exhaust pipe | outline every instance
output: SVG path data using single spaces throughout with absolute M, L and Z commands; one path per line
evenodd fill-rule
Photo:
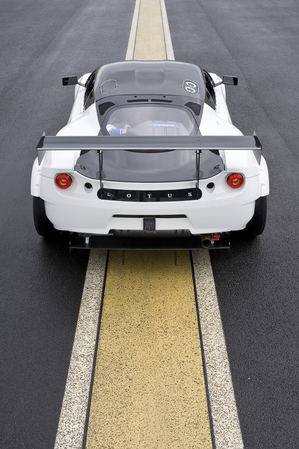
M 212 239 L 212 235 L 210 234 L 202 234 L 201 237 L 201 244 L 203 248 L 207 249 L 211 247 Z

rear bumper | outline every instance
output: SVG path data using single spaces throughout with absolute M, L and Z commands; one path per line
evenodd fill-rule
M 244 229 L 254 214 L 255 200 L 260 197 L 260 177 L 247 178 L 245 185 L 236 191 L 227 186 L 225 173 L 221 173 L 213 178 L 200 181 L 199 185 L 202 195 L 199 200 L 169 201 L 148 201 L 148 202 L 108 200 L 98 198 L 99 185 L 98 181 L 93 182 L 92 188 L 87 189 L 85 185 L 86 178 L 79 176 L 75 178 L 72 186 L 64 192 L 55 187 L 53 179 L 44 177 L 43 176 L 39 195 L 45 202 L 46 215 L 56 229 L 83 234 L 107 235 L 117 230 L 132 231 L 144 231 L 144 220 L 148 217 L 155 217 L 155 231 L 187 230 L 193 235 L 200 235 L 208 233 L 221 233 Z M 176 191 L 175 187 L 181 189 L 194 189 L 194 181 L 174 184 L 154 184 L 156 192 L 165 191 L 168 187 L 172 193 Z M 128 185 L 113 183 L 106 183 L 106 188 L 123 188 L 124 193 L 132 191 L 132 187 L 141 191 L 149 187 L 153 190 L 153 185 Z
M 113 205 L 100 204 L 98 208 L 79 207 L 55 205 L 50 203 L 45 203 L 46 214 L 56 229 L 84 234 L 92 234 L 107 235 L 112 232 L 119 231 L 144 231 L 144 220 L 148 217 L 155 217 L 155 231 L 167 231 L 186 230 L 194 235 L 227 232 L 244 229 L 254 214 L 255 201 L 244 204 L 230 204 L 226 201 L 204 202 L 200 200 L 187 204 L 175 204 L 156 207 L 141 208 L 138 204 L 127 207 L 121 203 L 118 208 Z

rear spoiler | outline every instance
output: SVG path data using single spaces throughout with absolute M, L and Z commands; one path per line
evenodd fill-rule
M 262 146 L 256 134 L 252 136 L 185 136 L 175 137 L 127 136 L 55 136 L 42 136 L 37 146 L 38 158 L 40 164 L 45 151 L 52 151 L 81 150 L 96 151 L 100 153 L 104 151 L 119 150 L 136 150 L 140 151 L 159 150 L 195 150 L 198 154 L 206 150 L 253 150 L 258 163 L 260 164 L 261 158 Z
M 199 183 L 200 177 L 200 156 L 202 151 L 211 150 L 252 150 L 259 164 L 261 163 L 261 157 L 262 145 L 255 134 L 252 136 L 182 136 L 178 137 L 124 136 L 47 136 L 43 135 L 37 145 L 38 159 L 40 165 L 46 151 L 66 151 L 70 150 L 75 151 L 97 151 L 99 156 L 99 171 L 100 189 L 103 188 L 102 178 L 103 156 L 104 151 L 123 150 L 148 151 L 152 150 L 157 151 L 162 150 L 195 150 L 196 154 L 196 183 L 197 199 L 200 195 Z

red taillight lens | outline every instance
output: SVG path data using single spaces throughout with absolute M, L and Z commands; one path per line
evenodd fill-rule
M 70 175 L 63 173 L 59 174 L 58 174 L 55 179 L 55 182 L 58 187 L 62 189 L 66 189 L 70 187 L 72 183 L 72 179 Z
M 229 175 L 227 179 L 227 182 L 230 187 L 235 189 L 241 187 L 244 181 L 244 179 L 242 175 L 237 173 L 232 173 L 234 174 Z

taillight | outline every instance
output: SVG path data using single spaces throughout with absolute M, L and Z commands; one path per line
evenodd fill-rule
M 57 175 L 55 179 L 55 182 L 58 187 L 62 189 L 66 189 L 70 187 L 72 183 L 72 179 L 70 175 L 63 173 L 61 173 Z
M 244 181 L 244 179 L 242 175 L 238 173 L 232 173 L 234 174 L 230 174 L 227 179 L 227 182 L 230 187 L 234 189 L 241 187 Z

